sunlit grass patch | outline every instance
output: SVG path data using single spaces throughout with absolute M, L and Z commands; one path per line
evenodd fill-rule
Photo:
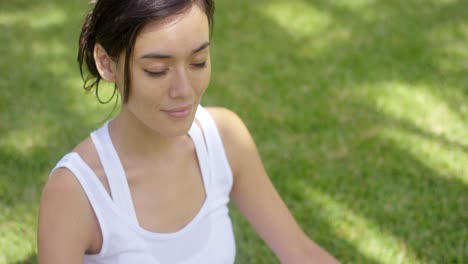
M 0 249 L 1 247 L 0 256 L 0 263 L 22 263 L 25 257 L 36 253 L 36 224 L 37 206 L 32 199 L 28 204 L 19 204 L 16 206 L 10 207 L 0 206 L 1 213 L 0 216 Z
M 421 263 L 406 246 L 405 242 L 384 230 L 376 223 L 371 222 L 364 216 L 357 214 L 328 195 L 310 188 L 305 191 L 309 198 L 315 206 L 311 208 L 311 213 L 316 210 L 320 210 L 320 215 L 326 215 L 326 220 L 333 228 L 335 235 L 353 244 L 360 253 L 377 263 L 386 263 L 390 264 L 397 263 Z
M 262 5 L 258 7 L 259 12 L 273 19 L 294 37 L 299 38 L 315 36 L 324 30 L 329 25 L 331 18 L 325 13 L 304 1 L 294 0 L 296 1 L 281 2 L 273 1 L 265 6 Z
M 468 159 L 467 148 L 462 145 L 446 141 L 443 139 L 439 140 L 435 137 L 427 136 L 423 134 L 402 128 L 387 127 L 381 134 L 410 153 L 428 167 L 439 173 L 440 176 L 449 179 L 456 179 L 467 186 L 468 186 L 468 166 L 465 164 Z
M 39 5 L 33 7 L 29 9 L 18 10 L 13 12 L 7 12 L 0 10 L 0 25 L 5 26 L 26 25 L 33 29 L 40 29 L 63 24 L 66 20 L 66 16 L 65 11 L 53 5 Z
M 468 147 L 468 138 L 465 137 L 468 127 L 464 119 L 452 110 L 450 105 L 445 101 L 436 95 L 433 91 L 435 87 L 425 85 L 409 84 L 394 82 L 379 84 L 375 84 L 375 89 L 370 92 L 374 94 L 377 109 L 394 118 L 413 125 L 422 130 L 437 136 L 442 136 L 456 144 L 463 146 Z M 450 87 L 445 88 L 450 90 Z

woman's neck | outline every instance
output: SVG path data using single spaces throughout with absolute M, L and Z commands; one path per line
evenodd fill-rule
M 163 135 L 152 129 L 143 123 L 130 112 L 123 109 L 120 114 L 113 120 L 109 124 L 109 132 L 113 143 L 119 154 L 127 157 L 142 158 L 144 157 L 153 159 L 163 157 L 172 152 L 181 149 L 189 139 L 188 135 L 174 136 Z

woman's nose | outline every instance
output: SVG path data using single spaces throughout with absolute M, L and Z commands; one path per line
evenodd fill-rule
M 173 81 L 169 90 L 169 96 L 174 99 L 180 97 L 182 98 L 191 95 L 192 89 L 190 81 L 188 77 L 188 75 L 185 69 L 180 69 L 175 73 Z

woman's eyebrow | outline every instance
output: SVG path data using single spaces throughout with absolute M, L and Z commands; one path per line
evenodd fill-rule
M 152 52 L 144 55 L 139 58 L 142 59 L 169 59 L 173 57 L 173 56 L 166 54 L 156 53 Z M 197 48 L 193 50 L 191 54 L 194 54 L 203 50 L 210 46 L 210 42 L 205 42 Z
M 199 52 L 210 46 L 210 42 L 206 42 L 204 43 L 199 47 L 196 49 L 192 51 L 192 54 Z

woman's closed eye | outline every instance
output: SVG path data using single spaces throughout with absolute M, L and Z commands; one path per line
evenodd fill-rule
M 167 67 L 166 69 L 157 71 L 145 69 L 143 69 L 147 74 L 153 77 L 160 77 L 166 75 L 169 70 Z M 207 62 L 205 61 L 198 63 L 193 63 L 190 65 L 196 68 L 205 68 L 207 64 Z
M 152 71 L 145 69 L 144 70 L 148 75 L 157 77 L 165 75 L 168 71 L 168 69 L 166 69 L 159 71 Z
M 196 63 L 190 64 L 193 66 L 198 68 L 202 68 L 206 67 L 206 61 L 200 63 Z

